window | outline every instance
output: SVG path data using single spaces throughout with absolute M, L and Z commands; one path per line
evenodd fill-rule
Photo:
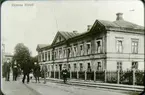
M 91 43 L 87 43 L 87 54 L 91 54 Z
M 50 51 L 48 51 L 48 60 L 50 60 Z
M 71 57 L 71 51 L 69 47 L 68 50 L 68 57 Z
M 44 59 L 45 57 L 43 56 L 45 56 L 43 51 L 42 56 L 42 61 L 46 59 Z
M 45 52 L 45 60 L 47 60 L 47 52 Z
M 75 45 L 73 48 L 74 52 L 74 56 L 78 55 L 77 54 L 77 47 Z
M 57 52 L 55 51 L 54 51 L 54 58 L 55 60 L 57 56 Z
M 83 65 L 84 64 L 80 63 L 80 71 L 83 71 Z
M 80 47 L 80 55 L 83 55 L 83 44 L 81 44 Z
M 88 65 L 87 71 L 90 72 L 91 72 L 91 67 L 89 62 Z
M 98 62 L 97 65 L 97 70 L 102 70 L 102 67 L 101 62 Z
M 117 62 L 117 70 L 122 70 L 122 62 Z
M 62 48 L 59 48 L 59 58 L 62 58 Z
M 77 69 L 76 62 L 74 65 L 74 71 L 78 70 Z
M 132 40 L 132 53 L 138 53 L 138 40 Z
M 66 55 L 66 48 L 63 48 L 63 56 L 65 59 Z
M 138 69 L 138 62 L 134 61 L 136 62 L 132 62 L 132 69 Z
M 123 51 L 123 41 L 121 40 L 117 40 L 117 44 L 116 42 L 117 47 L 116 45 L 117 51 L 118 53 L 122 53 Z
M 97 53 L 101 53 L 102 51 L 102 40 L 98 40 L 97 39 L 96 44 Z

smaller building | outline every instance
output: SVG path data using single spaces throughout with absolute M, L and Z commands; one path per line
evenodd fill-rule
M 11 63 L 12 59 L 13 55 L 10 53 L 5 53 L 4 56 L 4 62 L 8 60 L 10 60 Z

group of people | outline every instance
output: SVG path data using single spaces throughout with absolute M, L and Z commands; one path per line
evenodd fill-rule
M 15 61 L 12 65 L 10 61 L 11 60 L 6 60 L 8 61 L 4 62 L 3 67 L 3 77 L 4 77 L 6 81 L 10 81 L 10 73 L 12 70 L 13 74 L 13 81 L 16 81 L 19 74 L 20 74 L 19 70 L 20 71 L 18 63 L 17 65 Z
M 30 73 L 33 73 L 34 77 L 35 77 L 36 83 L 41 81 L 39 81 L 39 77 L 43 74 L 44 79 L 44 83 L 46 83 L 46 80 L 47 68 L 46 64 L 42 66 L 42 70 L 40 70 L 40 65 L 36 62 L 35 62 L 33 67 L 30 66 L 30 64 L 25 64 L 20 67 L 20 65 L 16 63 L 16 61 L 12 63 L 10 63 L 10 60 L 6 60 L 8 61 L 4 62 L 3 67 L 3 78 L 4 76 L 6 81 L 10 81 L 10 75 L 11 69 L 12 67 L 13 77 L 13 81 L 16 81 L 18 76 L 22 73 L 23 73 L 23 77 L 22 82 L 25 83 L 26 76 L 27 78 L 27 83 L 29 83 L 30 79 Z M 68 72 L 66 68 L 63 68 L 63 70 L 61 72 L 62 77 L 64 81 L 65 84 L 67 80 L 67 78 Z
M 27 82 L 28 84 L 30 80 L 29 75 L 31 72 L 32 72 L 36 80 L 36 82 L 39 82 L 40 72 L 40 65 L 37 63 L 36 62 L 32 68 L 29 64 L 24 64 L 24 65 L 20 67 L 20 64 L 17 64 L 16 61 L 12 63 L 11 64 L 10 60 L 8 60 L 5 62 L 4 63 L 2 67 L 3 72 L 2 76 L 3 74 L 3 78 L 5 78 L 5 81 L 10 81 L 10 76 L 11 72 L 13 76 L 13 81 L 17 81 L 17 77 L 21 75 L 23 72 L 23 77 L 22 82 L 25 83 L 25 80 L 27 76 Z

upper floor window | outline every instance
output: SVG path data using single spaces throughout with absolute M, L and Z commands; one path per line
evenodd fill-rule
M 48 51 L 48 60 L 50 60 L 50 51 Z
M 68 57 L 71 57 L 71 50 L 72 49 L 68 48 Z
M 59 58 L 62 58 L 62 48 L 59 48 Z
M 83 71 L 83 65 L 84 64 L 80 63 L 80 71 Z
M 58 58 L 57 57 L 57 51 L 54 51 L 54 59 Z
M 117 62 L 117 70 L 122 70 L 122 62 Z
M 65 59 L 66 55 L 66 48 L 63 48 L 63 56 Z
M 74 56 L 78 55 L 77 54 L 77 47 L 75 46 L 73 46 Z
M 83 50 L 83 44 L 80 44 L 80 55 L 83 55 L 84 51 Z
M 116 48 L 118 53 L 122 53 L 123 51 L 123 40 L 121 39 L 117 39 L 116 42 Z
M 97 53 L 101 53 L 102 51 L 102 40 L 98 40 L 97 39 L 96 44 Z
M 45 52 L 45 60 L 47 60 L 47 52 Z
M 88 64 L 87 71 L 91 72 L 91 66 L 89 62 Z
M 139 62 L 136 61 L 132 62 L 132 69 L 138 69 L 138 63 Z
M 97 62 L 97 70 L 102 70 L 102 66 L 101 62 Z
M 138 53 L 138 40 L 136 40 L 132 39 L 132 53 Z
M 43 51 L 42 56 L 42 61 L 45 60 L 45 55 Z
M 91 54 L 91 43 L 87 43 L 86 46 L 87 44 L 87 54 Z

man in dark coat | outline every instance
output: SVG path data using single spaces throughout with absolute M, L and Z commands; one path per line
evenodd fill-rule
M 5 77 L 6 81 L 9 81 L 10 75 L 10 71 L 11 65 L 10 60 L 6 60 L 8 61 L 4 63 L 4 67 Z
M 34 67 L 34 75 L 36 80 L 36 84 L 38 80 L 39 83 L 40 71 L 40 65 L 39 64 L 35 62 Z
M 67 79 L 68 72 L 65 66 L 62 71 L 62 74 L 64 83 L 66 83 Z
M 25 63 L 24 65 L 23 63 L 21 68 L 23 72 L 23 77 L 22 82 L 25 83 L 25 79 L 27 76 L 27 83 L 29 83 L 29 79 L 30 81 L 29 76 L 29 75 L 31 71 L 32 68 L 29 63 Z

